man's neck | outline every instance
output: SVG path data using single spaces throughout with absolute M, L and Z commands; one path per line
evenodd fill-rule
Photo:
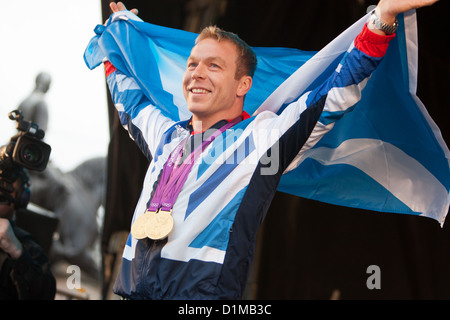
M 230 120 L 235 118 L 241 115 L 242 111 L 241 112 L 234 114 L 230 114 L 224 115 L 220 114 L 213 117 L 207 117 L 203 118 L 198 116 L 199 115 L 193 115 L 191 124 L 194 132 L 198 133 L 199 132 L 204 132 L 220 121 L 223 120 Z

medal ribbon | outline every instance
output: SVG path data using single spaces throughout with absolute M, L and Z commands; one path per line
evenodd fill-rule
M 164 166 L 160 179 L 149 207 L 147 211 L 156 212 L 160 209 L 163 211 L 171 211 L 174 204 L 193 166 L 202 152 L 203 152 L 210 143 L 221 134 L 242 120 L 242 116 L 239 116 L 218 129 L 210 136 L 203 141 L 201 145 L 194 149 L 194 151 L 180 164 L 179 164 L 182 154 L 184 145 L 189 137 L 183 140 L 175 149 L 172 153 Z

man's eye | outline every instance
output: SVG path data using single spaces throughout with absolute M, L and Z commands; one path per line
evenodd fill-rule
M 188 63 L 188 68 L 194 68 L 198 65 L 196 63 L 192 62 L 190 63 Z

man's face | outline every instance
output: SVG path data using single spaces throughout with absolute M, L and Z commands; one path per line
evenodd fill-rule
M 236 47 L 231 41 L 223 41 L 219 42 L 213 39 L 209 38 L 201 41 L 192 49 L 191 54 L 188 60 L 187 67 L 183 80 L 183 91 L 188 105 L 188 109 L 195 115 L 201 118 L 219 114 L 223 115 L 222 119 L 228 119 L 226 111 L 236 105 L 237 98 L 240 94 L 238 89 L 240 80 L 235 80 L 237 51 Z

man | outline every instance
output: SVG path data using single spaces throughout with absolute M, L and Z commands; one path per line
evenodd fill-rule
M 56 281 L 50 269 L 50 264 L 48 259 L 42 249 L 33 239 L 30 234 L 17 227 L 13 220 L 15 210 L 20 207 L 24 208 L 28 202 L 29 196 L 27 189 L 28 179 L 26 172 L 21 169 L 14 169 L 15 172 L 8 172 L 8 178 L 12 173 L 14 178 L 15 183 L 11 184 L 0 174 L 0 192 L 5 199 L 9 198 L 12 203 L 0 203 L 0 299 L 12 300 L 17 299 L 54 299 L 56 288 Z
M 251 49 L 237 36 L 214 27 L 207 28 L 201 32 L 191 52 L 183 80 L 183 90 L 192 118 L 188 121 L 175 122 L 168 118 L 141 93 L 135 80 L 126 76 L 106 60 L 105 64 L 108 84 L 122 122 L 144 153 L 153 156 L 134 215 L 131 233 L 124 251 L 122 269 L 115 286 L 115 293 L 129 299 L 240 299 L 245 287 L 247 273 L 253 257 L 255 235 L 272 199 L 282 174 L 290 170 L 289 166 L 293 159 L 310 148 L 359 100 L 362 89 L 384 55 L 396 29 L 396 16 L 401 12 L 431 4 L 436 1 L 381 0 L 368 24 L 354 41 L 354 45 L 331 77 L 321 85 L 286 107 L 280 115 L 265 111 L 251 118 L 242 111 L 245 95 L 251 89 L 253 72 L 256 66 Z M 126 10 L 122 3 L 111 3 L 112 12 Z M 124 91 L 125 87 L 134 89 L 131 94 Z

